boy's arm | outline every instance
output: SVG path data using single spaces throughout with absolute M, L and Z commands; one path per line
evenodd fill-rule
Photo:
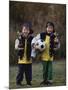
M 37 36 L 32 39 L 31 46 L 32 48 L 31 53 L 31 57 L 34 58 L 36 57 L 35 45 L 36 42 L 39 38 L 40 40 L 40 34 L 37 35 Z
M 31 44 L 32 45 L 34 45 L 39 38 L 40 40 L 40 34 L 39 34 L 33 38 Z
M 15 41 L 15 50 L 23 50 L 23 48 L 19 48 L 18 45 L 19 47 L 19 40 L 17 38 Z

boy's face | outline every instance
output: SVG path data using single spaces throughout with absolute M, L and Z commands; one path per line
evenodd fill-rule
M 23 25 L 22 31 L 22 35 L 25 37 L 27 37 L 29 33 L 29 28 L 28 28 L 24 26 Z
M 47 32 L 50 33 L 54 32 L 53 31 L 53 26 L 48 26 L 47 28 Z

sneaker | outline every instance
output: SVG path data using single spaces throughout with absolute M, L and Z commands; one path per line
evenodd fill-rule
M 53 81 L 52 80 L 48 80 L 47 83 L 47 85 L 52 85 L 53 83 Z
M 24 86 L 20 83 L 16 83 L 17 86 Z
M 27 82 L 27 85 L 31 86 L 32 85 L 31 82 Z
M 41 82 L 40 85 L 45 85 L 46 84 L 46 80 L 45 80 Z

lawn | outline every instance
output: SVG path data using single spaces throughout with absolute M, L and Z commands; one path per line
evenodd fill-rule
M 50 86 L 61 86 L 66 85 L 66 65 L 65 60 L 57 60 L 59 61 L 54 61 L 53 64 L 53 85 Z M 34 63 L 32 66 L 33 71 L 32 75 L 33 79 L 32 82 L 32 86 L 30 87 L 48 87 L 46 86 L 41 86 L 40 83 L 43 79 L 42 74 L 42 64 L 40 63 Z M 16 66 L 10 66 L 9 71 L 9 87 L 10 89 L 19 88 L 28 88 L 28 86 L 26 86 L 26 82 L 24 77 L 23 83 L 22 81 L 23 86 L 19 87 L 16 85 L 16 76 L 18 71 L 18 67 Z

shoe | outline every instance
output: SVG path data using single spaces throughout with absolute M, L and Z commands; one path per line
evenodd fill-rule
M 46 80 L 45 80 L 41 82 L 40 85 L 45 85 L 46 84 Z
M 17 86 L 24 86 L 20 83 L 16 83 Z
M 52 85 L 53 82 L 50 80 L 45 80 L 41 82 L 40 85 Z
M 27 82 L 27 85 L 31 86 L 32 85 L 31 82 Z
M 52 85 L 53 83 L 53 81 L 51 80 L 47 80 L 47 85 Z
M 27 83 L 26 87 L 27 86 L 29 88 L 33 85 L 31 83 Z
M 26 86 L 27 86 L 28 88 L 32 86 L 27 84 Z

